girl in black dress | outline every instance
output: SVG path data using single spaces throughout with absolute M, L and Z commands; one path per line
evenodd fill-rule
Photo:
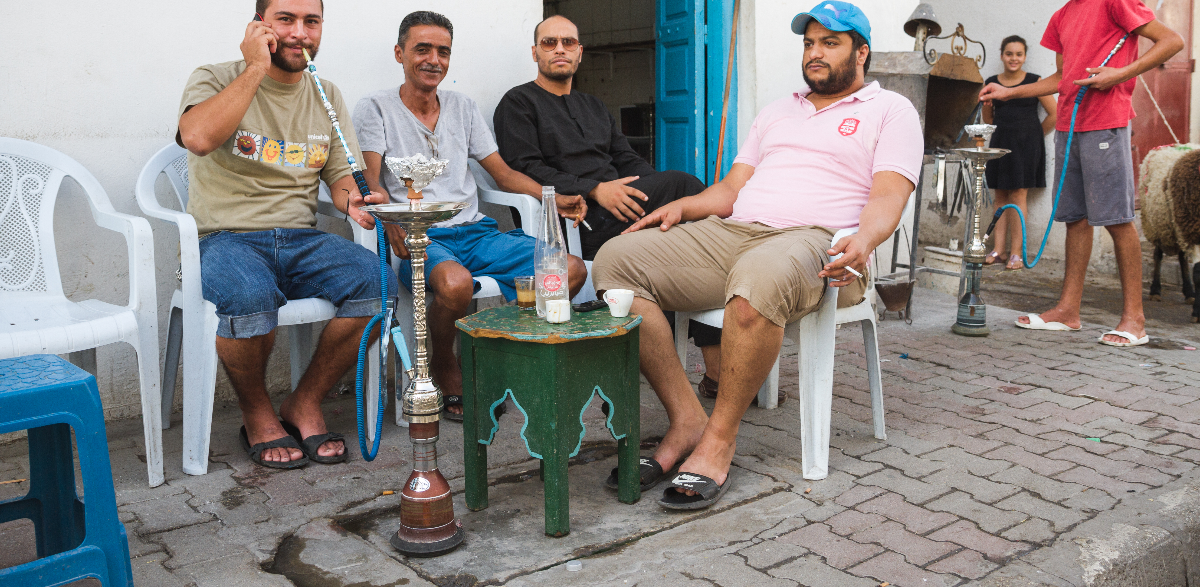
M 1027 214 L 1026 203 L 1028 188 L 1045 188 L 1045 149 L 1044 136 L 1054 129 L 1056 121 L 1056 102 L 1052 96 L 1004 101 L 994 101 L 992 105 L 985 104 L 982 109 L 984 122 L 998 126 L 991 139 L 991 147 L 1012 150 L 1008 155 L 988 162 L 986 173 L 987 184 L 994 190 L 996 207 L 1014 204 Z M 993 250 L 985 259 L 984 263 L 990 265 L 1003 258 L 1007 258 L 1006 269 L 1022 269 L 1022 233 L 1016 212 L 1009 210 L 1004 213 L 993 233 Z M 1000 75 L 989 77 L 985 84 L 998 83 L 1007 87 L 1031 84 L 1040 79 L 1038 75 L 1025 72 L 1023 66 L 1026 60 L 1027 44 L 1023 38 L 1015 35 L 1003 39 L 1001 53 L 1004 70 Z M 1039 122 L 1038 108 L 1039 101 L 1048 115 Z M 1009 255 L 1004 253 L 1010 241 L 1012 246 Z

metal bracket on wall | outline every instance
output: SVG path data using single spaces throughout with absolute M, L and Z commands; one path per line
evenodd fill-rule
M 963 25 L 959 22 L 954 32 L 948 35 L 936 37 L 927 37 L 922 45 L 922 51 L 928 64 L 932 65 L 937 62 L 940 55 L 936 50 L 927 47 L 929 41 L 937 39 L 950 39 L 950 54 L 966 57 L 969 42 L 979 46 L 981 54 L 972 58 L 976 63 L 977 67 L 982 68 L 986 61 L 986 48 L 983 43 L 971 39 L 965 35 Z

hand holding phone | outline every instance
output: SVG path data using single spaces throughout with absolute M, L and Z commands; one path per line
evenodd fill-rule
M 247 25 L 245 37 L 241 44 L 241 51 L 248 66 L 258 66 L 264 68 L 269 68 L 271 63 L 271 54 L 277 50 L 278 38 L 274 31 L 262 18 L 259 14 L 255 13 L 253 21 Z

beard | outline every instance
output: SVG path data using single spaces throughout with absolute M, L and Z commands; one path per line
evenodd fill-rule
M 821 95 L 837 95 L 842 93 L 852 86 L 857 77 L 855 53 L 852 52 L 850 56 L 838 66 L 834 67 L 822 61 L 815 61 L 830 68 L 828 76 L 823 80 L 818 81 L 810 78 L 807 73 L 807 66 L 813 62 L 804 63 L 803 78 L 814 93 Z
M 551 69 L 555 66 L 548 61 L 544 65 L 539 61 L 539 70 L 542 75 L 549 79 L 557 81 L 565 81 L 570 79 L 574 76 L 578 69 L 578 62 L 567 69 Z
M 271 54 L 271 58 L 272 64 L 281 69 L 290 73 L 297 73 L 306 70 L 307 64 L 302 55 L 295 58 L 291 57 L 291 53 L 286 53 L 283 49 L 297 46 L 301 46 L 307 49 L 311 58 L 315 59 L 317 52 L 316 46 L 300 44 L 285 45 L 281 44 L 277 46 L 276 52 Z

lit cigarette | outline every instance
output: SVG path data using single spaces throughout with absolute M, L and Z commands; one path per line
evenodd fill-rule
M 852 274 L 859 278 L 861 278 L 864 276 L 859 272 L 857 271 L 853 268 L 849 266 L 843 267 Z
M 577 215 L 577 220 L 589 231 L 593 231 L 592 227 L 583 219 L 582 214 L 578 214 L 580 215 Z

